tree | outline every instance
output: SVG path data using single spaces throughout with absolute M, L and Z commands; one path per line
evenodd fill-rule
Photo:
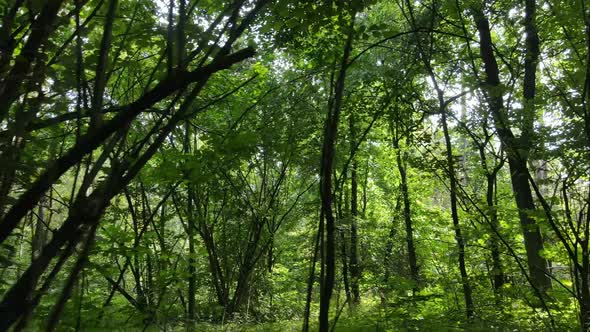
M 0 1 L 0 289 L 0 330 L 186 329 L 191 330 L 245 329 L 282 330 L 299 328 L 324 331 L 341 329 L 414 330 L 462 329 L 467 330 L 587 330 L 590 323 L 589 178 L 590 15 L 585 1 L 550 1 L 368 0 L 358 1 L 248 0 L 151 2 L 142 0 L 10 1 Z
M 531 142 L 527 141 L 533 129 L 534 115 L 534 90 L 536 65 L 538 56 L 538 40 L 534 25 L 534 1 L 528 1 L 525 16 L 527 35 L 527 52 L 525 56 L 524 101 L 525 108 L 523 110 L 525 120 L 521 129 L 522 133 L 521 139 L 517 139 L 509 126 L 509 120 L 504 110 L 498 64 L 494 54 L 489 23 L 484 14 L 482 7 L 474 8 L 473 17 L 478 30 L 480 41 L 480 51 L 486 74 L 486 96 L 496 129 L 507 155 L 515 198 L 519 211 L 519 215 L 524 235 L 530 274 L 534 287 L 543 290 L 551 289 L 551 281 L 548 276 L 547 261 L 539 254 L 543 249 L 543 240 L 538 226 L 527 211 L 535 209 L 532 193 L 528 180 L 528 154 L 531 147 Z

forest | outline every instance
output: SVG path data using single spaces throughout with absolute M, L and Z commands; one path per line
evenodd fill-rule
M 0 0 L 0 331 L 590 331 L 590 2 L 581 0 Z

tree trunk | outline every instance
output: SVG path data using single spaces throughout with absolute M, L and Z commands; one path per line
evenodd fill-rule
M 474 18 L 479 34 L 481 55 L 484 65 L 486 74 L 487 98 L 498 136 L 507 155 L 516 204 L 519 210 L 519 216 L 524 238 L 531 281 L 534 287 L 542 291 L 551 288 L 551 280 L 548 276 L 547 261 L 539 254 L 543 249 L 543 240 L 538 226 L 533 219 L 529 217 L 528 212 L 535 209 L 532 193 L 528 179 L 527 154 L 522 154 L 521 142 L 518 142 L 508 124 L 508 118 L 504 110 L 501 85 L 499 75 L 499 68 L 494 54 L 489 23 L 481 10 L 474 12 Z
M 500 254 L 500 249 L 497 235 L 492 233 L 490 236 L 490 247 L 492 259 L 492 266 L 493 284 L 494 292 L 498 295 L 500 290 L 504 284 L 505 279 Z M 489 211 L 490 221 L 494 229 L 498 230 L 499 226 L 496 207 L 494 201 L 494 197 L 496 173 L 486 175 L 487 180 L 486 197 L 487 206 Z
M 394 143 L 396 150 L 397 165 L 400 176 L 400 188 L 403 204 L 403 214 L 405 225 L 406 241 L 408 253 L 408 261 L 410 269 L 410 275 L 414 283 L 412 290 L 413 296 L 419 291 L 419 268 L 417 263 L 416 248 L 415 250 L 413 231 L 413 225 L 411 217 L 411 205 L 409 197 L 409 192 L 407 180 L 406 167 L 405 161 L 402 158 L 400 149 L 396 141 Z
M 103 32 L 99 54 L 95 72 L 94 91 L 92 98 L 92 105 L 89 128 L 89 133 L 98 130 L 102 124 L 103 116 L 102 112 L 104 95 L 106 86 L 108 79 L 107 70 L 109 65 L 108 61 L 108 57 L 111 45 L 112 34 L 112 30 L 118 4 L 118 0 L 110 0 L 108 10 L 103 28 Z
M 344 228 L 344 223 L 345 217 L 342 206 L 342 192 L 340 192 L 340 198 L 337 203 L 338 209 L 338 215 L 339 223 L 338 232 L 340 239 L 339 239 L 342 267 L 342 275 L 347 303 L 352 306 L 352 297 L 350 289 L 350 284 L 349 275 L 351 274 L 349 270 L 349 262 L 348 264 L 349 257 L 346 246 L 346 238 Z M 347 187 L 343 187 L 340 191 L 344 191 Z M 348 197 L 348 195 L 345 195 L 345 201 Z M 345 208 L 349 208 L 346 205 Z M 345 180 L 342 181 L 345 182 Z
M 196 280 L 196 263 L 195 258 L 196 254 L 195 245 L 195 225 L 192 194 L 189 191 L 188 200 L 188 204 L 187 208 L 189 217 L 187 219 L 187 233 L 189 246 L 188 255 L 188 271 L 189 275 L 188 282 L 188 291 L 187 295 L 188 299 L 187 320 L 189 327 L 193 327 L 193 321 L 195 318 L 195 308 Z
M 451 213 L 459 255 L 458 260 L 464 296 L 466 315 L 468 319 L 474 316 L 474 306 L 472 298 L 472 293 L 466 269 L 465 258 L 465 242 L 462 235 L 457 208 L 457 185 L 454 167 L 454 162 L 452 152 L 452 147 L 447 122 L 445 105 L 441 105 L 441 117 L 445 139 L 448 174 L 449 172 L 450 190 Z
M 306 295 L 306 299 L 304 311 L 304 319 L 302 331 L 307 332 L 309 331 L 309 321 L 311 302 L 312 298 L 313 286 L 315 280 L 315 276 L 316 264 L 319 252 L 320 240 L 323 236 L 322 234 L 323 230 L 323 215 L 320 215 L 320 221 L 317 234 L 315 239 L 313 252 L 313 256 L 310 267 L 310 272 L 308 281 L 307 286 Z
M 590 272 L 590 268 L 588 246 L 588 231 L 586 231 L 586 235 L 584 244 L 583 255 L 582 287 L 581 292 L 582 292 L 581 315 L 581 326 L 583 331 L 590 331 L 590 284 L 589 280 Z M 586 218 L 590 220 L 590 214 L 587 214 Z M 590 213 L 590 206 L 588 209 Z
M 193 321 L 195 317 L 195 304 L 196 282 L 196 265 L 195 258 L 196 254 L 195 247 L 196 208 L 194 205 L 196 202 L 194 189 L 189 182 L 187 185 L 187 234 L 189 247 L 188 250 L 188 281 L 187 298 L 188 300 L 186 320 L 190 331 L 194 328 Z M 183 152 L 188 155 L 192 152 L 191 144 L 192 134 L 191 127 L 187 120 L 185 123 L 185 128 L 183 144 Z
M 39 256 L 41 250 L 47 241 L 47 229 L 50 219 L 46 218 L 45 211 L 45 204 L 47 204 L 47 199 L 43 198 L 39 203 L 38 212 L 36 216 L 35 228 L 33 238 L 31 245 L 31 250 L 32 260 Z
M 350 199 L 351 205 L 350 245 L 350 274 L 351 278 L 350 282 L 352 294 L 352 305 L 357 305 L 360 303 L 359 282 L 361 277 L 361 273 L 358 261 L 358 227 L 357 223 L 358 213 L 358 189 L 357 168 L 358 164 L 355 157 L 353 157 L 351 172 L 351 195 Z M 351 113 L 350 120 L 350 129 L 351 143 L 355 142 L 356 138 L 355 120 L 353 115 Z M 354 155 L 354 150 L 350 152 Z
M 335 143 L 338 129 L 339 117 L 342 107 L 345 80 L 348 61 L 352 48 L 354 16 L 353 15 L 346 42 L 338 76 L 335 87 L 334 99 L 330 106 L 326 119 L 321 161 L 320 174 L 320 192 L 322 205 L 322 209 L 325 219 L 325 274 L 320 293 L 320 304 L 319 327 L 320 332 L 329 332 L 329 313 L 330 301 L 333 290 L 335 275 L 335 223 L 333 209 L 332 176 L 335 152 Z
M 390 289 L 389 283 L 389 279 L 391 274 L 393 259 L 392 261 L 394 243 L 395 237 L 397 233 L 397 220 L 401 213 L 401 195 L 397 195 L 394 216 L 391 220 L 390 228 L 386 244 L 384 262 L 385 267 L 384 276 L 385 289 L 388 290 Z
M 218 304 L 224 307 L 226 307 L 229 303 L 228 293 L 226 291 L 226 284 L 222 269 L 219 260 L 212 235 L 204 222 L 200 222 L 200 234 L 206 249 L 208 258 L 212 281 L 216 292 L 217 300 Z

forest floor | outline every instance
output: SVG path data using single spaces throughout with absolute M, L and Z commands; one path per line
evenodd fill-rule
M 378 332 L 401 331 L 438 331 L 442 332 L 465 331 L 544 331 L 543 326 L 531 326 L 526 323 L 520 324 L 499 319 L 493 321 L 475 318 L 468 325 L 461 321 L 459 312 L 448 312 L 444 314 L 431 307 L 426 303 L 419 305 L 402 305 L 386 308 L 373 302 L 362 304 L 353 311 L 344 308 L 331 332 Z M 200 322 L 195 325 L 193 331 L 200 332 L 232 331 L 249 332 L 281 332 L 302 331 L 302 318 L 289 320 L 283 320 L 272 322 L 261 322 L 235 321 L 222 324 Z M 147 328 L 143 327 L 108 328 L 109 332 L 143 331 L 147 332 L 170 331 L 174 332 L 189 331 L 185 325 L 155 325 Z M 310 331 L 317 331 L 317 316 L 312 315 L 310 325 Z M 108 330 L 105 328 L 85 329 L 90 332 L 98 332 Z M 330 321 L 334 323 L 334 316 Z

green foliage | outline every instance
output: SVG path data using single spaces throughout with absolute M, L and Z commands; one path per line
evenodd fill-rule
M 0 227 L 9 227 L 3 216 L 43 179 L 51 182 L 0 245 L 0 294 L 7 298 L 28 267 L 36 272 L 42 252 L 73 219 L 77 222 L 57 248 L 24 299 L 41 295 L 39 304 L 27 315 L 29 330 L 44 330 L 62 294 L 68 294 L 57 330 L 298 331 L 302 325 L 320 215 L 319 183 L 326 114 L 333 106 L 346 37 L 352 35 L 352 51 L 345 68 L 342 108 L 335 142 L 333 198 L 336 221 L 336 282 L 329 315 L 336 331 L 453 331 L 576 330 L 587 290 L 580 280 L 588 277 L 588 199 L 590 128 L 589 114 L 588 9 L 576 1 L 537 2 L 536 25 L 541 41 L 533 103 L 523 97 L 526 50 L 523 18 L 526 4 L 509 1 L 269 1 L 249 18 L 248 13 L 264 1 L 169 1 L 119 0 L 107 50 L 101 47 L 111 0 L 63 2 L 32 54 L 24 52 L 49 1 L 0 1 L 0 98 L 7 114 L 0 114 Z M 541 292 L 530 287 L 526 237 L 540 229 L 545 245 L 539 255 L 551 263 L 552 288 Z M 479 52 L 481 38 L 474 14 L 485 3 L 483 14 L 489 22 L 500 82 L 495 87 L 484 83 L 490 70 Z M 534 207 L 522 209 L 515 203 L 514 153 L 523 158 Z M 183 77 L 228 60 L 222 57 L 248 46 L 256 48 L 255 56 L 180 86 Z M 317 258 L 312 284 L 310 330 L 317 329 L 323 258 Z M 464 244 L 467 281 L 473 292 L 475 317 L 465 318 L 464 285 L 457 262 L 462 253 L 458 243 Z M 360 304 L 351 303 L 352 267 L 352 248 L 358 253 Z M 461 239 L 457 238 L 451 214 L 451 175 L 458 181 L 456 192 Z M 94 96 L 102 55 L 106 54 L 104 95 Z M 90 136 L 115 126 L 90 152 L 80 152 Z M 454 174 L 450 174 L 442 118 L 449 128 Z M 116 123 L 144 99 L 155 100 L 126 122 Z M 32 57 L 31 65 L 18 80 L 9 80 L 27 55 Z M 502 122 L 491 112 L 490 99 L 501 99 Z M 73 156 L 76 162 L 58 175 L 52 167 Z M 508 129 L 517 148 L 510 150 L 500 136 Z M 19 85 L 15 101 L 8 102 L 11 84 Z M 99 114 L 93 114 L 95 98 L 103 100 Z M 94 238 L 90 221 L 98 211 Z M 412 258 L 418 267 L 418 278 L 413 277 Z M 153 97 L 159 89 L 169 91 L 160 98 Z M 76 272 L 76 260 L 81 257 L 83 268 Z M 71 289 L 65 288 L 71 275 L 75 275 Z M 523 215 L 535 224 L 521 225 Z M 502 285 L 494 286 L 501 271 Z

